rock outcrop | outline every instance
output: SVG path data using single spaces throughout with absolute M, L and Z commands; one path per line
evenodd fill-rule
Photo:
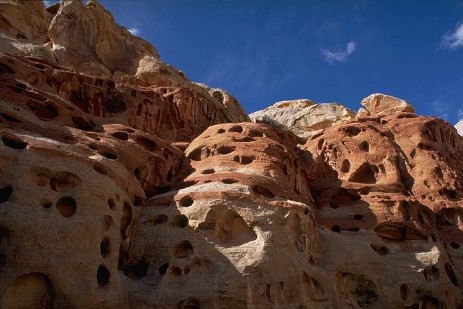
M 271 106 L 263 110 L 252 113 L 250 117 L 253 122 L 258 122 L 269 123 L 275 125 L 279 125 L 291 131 L 303 139 L 307 139 L 317 134 L 323 129 L 354 118 L 356 113 L 341 105 L 336 103 L 324 103 L 318 104 L 313 101 L 305 99 L 295 100 L 277 102 Z
M 463 120 L 460 120 L 455 126 L 455 127 L 460 135 L 463 136 Z
M 415 109 L 407 102 L 401 99 L 391 96 L 383 94 L 376 93 L 369 96 L 363 99 L 361 103 L 364 108 L 359 111 L 358 115 L 361 116 L 365 115 L 368 116 L 387 116 L 387 115 L 400 113 L 402 112 L 415 113 Z
M 266 110 L 267 123 L 250 123 L 238 101 L 225 91 L 190 82 L 181 72 L 163 63 L 152 46 L 116 25 L 108 12 L 94 0 L 83 6 L 80 1 L 67 1 L 44 10 L 42 2 L 9 1 L 0 3 L 1 50 L 0 57 L 0 294 L 0 308 L 448 308 L 463 308 L 463 222 L 463 140 L 455 128 L 440 118 L 416 116 L 408 104 L 395 107 L 385 95 L 369 97 L 366 111 L 360 116 L 339 105 L 319 104 L 306 100 L 281 102 Z M 76 35 L 88 35 L 86 46 L 73 46 L 66 27 Z M 308 130 L 304 141 L 282 125 Z M 113 43 L 122 50 L 108 53 Z M 100 34 L 93 33 L 89 26 L 99 28 Z M 81 22 L 72 16 L 82 14 Z

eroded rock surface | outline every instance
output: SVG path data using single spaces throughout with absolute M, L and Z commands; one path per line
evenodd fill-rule
M 307 100 L 281 102 L 268 110 L 288 123 L 251 124 L 238 101 L 225 91 L 190 82 L 177 69 L 157 70 L 162 64 L 154 48 L 113 23 L 112 16 L 93 0 L 86 5 L 74 0 L 45 9 L 42 2 L 0 2 L 2 38 L 0 58 L 0 291 L 0 308 L 462 308 L 463 252 L 462 214 L 463 198 L 463 139 L 454 127 L 437 118 L 416 116 L 408 106 L 369 105 L 361 117 L 340 106 L 317 104 Z M 66 26 L 76 35 L 89 35 L 86 46 L 73 46 Z M 307 142 L 284 128 L 280 124 L 308 129 Z M 121 44 L 129 50 L 110 53 L 107 44 Z M 93 34 L 88 25 L 101 30 L 101 34 Z M 131 59 L 117 61 L 126 51 Z M 84 23 L 72 16 L 81 13 Z M 103 36 L 112 38 L 101 46 Z M 149 57 L 137 58 L 143 50 Z
M 395 308 L 405 306 L 433 306 L 449 308 L 461 306 L 459 278 L 462 274 L 460 247 L 462 241 L 461 224 L 459 220 L 462 204 L 462 164 L 458 157 L 463 150 L 463 141 L 454 129 L 442 120 L 429 117 L 418 117 L 409 112 L 380 118 L 359 119 L 326 130 L 303 147 L 313 154 L 315 163 L 309 177 L 317 180 L 309 184 L 317 206 L 317 222 L 322 226 L 319 237 L 328 243 L 320 261 L 322 268 L 338 270 L 340 262 L 346 268 L 347 274 L 345 285 L 349 288 L 352 274 L 365 280 L 369 291 L 365 294 L 338 294 L 355 307 L 377 306 L 387 308 Z M 343 252 L 342 263 L 339 259 L 339 251 Z M 378 266 L 382 274 L 375 274 Z
M 385 116 L 402 112 L 415 113 L 415 109 L 409 103 L 404 100 L 388 95 L 376 93 L 367 97 L 362 100 L 361 104 L 364 108 L 358 114 L 358 116 L 362 116 L 365 114 L 369 116 Z
M 318 104 L 313 101 L 305 99 L 295 100 L 277 102 L 271 106 L 263 110 L 252 113 L 250 117 L 253 122 L 258 122 L 269 123 L 274 125 L 278 125 L 291 131 L 300 137 L 306 139 L 317 134 L 323 129 L 354 118 L 356 113 L 341 105 L 336 103 L 324 103 Z

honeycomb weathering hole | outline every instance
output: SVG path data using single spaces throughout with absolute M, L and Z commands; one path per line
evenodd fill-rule
M 15 72 L 12 68 L 4 63 L 0 63 L 0 73 L 3 73 L 14 74 Z
M 123 271 L 126 276 L 133 280 L 137 280 L 141 278 L 146 276 L 148 272 L 149 266 L 145 259 L 141 259 L 141 260 L 133 262 L 123 268 Z
M 100 252 L 102 257 L 105 258 L 110 255 L 110 243 L 109 239 L 106 238 L 102 240 L 100 244 Z
M 129 136 L 127 132 L 119 131 L 112 133 L 111 135 L 116 138 L 120 140 L 128 140 Z
M 226 244 L 230 243 L 235 244 L 243 244 L 257 239 L 257 235 L 253 230 L 240 215 L 233 211 L 227 211 L 222 217 L 222 218 L 218 220 L 214 226 L 214 228 L 217 227 L 216 236 L 222 243 Z
M 250 142 L 255 141 L 255 139 L 249 136 L 247 136 L 242 138 L 236 139 L 233 140 L 236 142 Z
M 263 135 L 264 135 L 262 131 L 256 130 L 251 129 L 249 132 L 249 136 L 254 137 L 263 137 Z
M 236 147 L 234 146 L 219 146 L 221 147 L 217 148 L 216 152 L 223 155 L 228 154 L 234 151 L 235 151 Z
M 163 264 L 158 268 L 159 274 L 163 276 L 164 275 L 165 275 L 169 267 L 169 263 L 165 263 Z
M 361 129 L 357 127 L 351 126 L 349 126 L 342 129 L 348 136 L 352 137 L 358 135 L 361 131 Z
M 52 190 L 59 192 L 66 192 L 71 190 L 78 186 L 81 182 L 81 179 L 76 175 L 70 172 L 56 172 L 51 178 L 49 183 Z
M 100 152 L 98 153 L 108 159 L 115 160 L 117 160 L 117 155 L 113 153 L 106 151 L 102 151 L 104 152 Z
M 180 276 L 181 276 L 182 272 L 182 270 L 178 267 L 172 267 L 171 270 L 173 275 L 177 277 Z
M 143 147 L 144 148 L 149 151 L 156 151 L 158 147 L 157 146 L 156 142 L 153 142 L 155 141 L 149 139 L 142 136 L 140 136 L 135 139 L 136 143 Z
M 112 226 L 115 224 L 113 218 L 109 215 L 105 215 L 103 219 L 103 226 L 105 231 L 106 231 Z
M 76 211 L 77 207 L 77 204 L 74 198 L 70 197 L 62 197 L 57 201 L 56 206 L 60 214 L 64 217 L 70 217 L 74 215 Z
M 20 123 L 21 121 L 14 117 L 4 113 L 0 113 L 0 117 L 1 117 L 7 121 L 9 122 L 16 123 Z
M 246 165 L 252 163 L 254 161 L 254 157 L 246 156 L 242 156 L 240 162 L 241 164 Z
M 156 225 L 161 224 L 167 222 L 168 218 L 168 216 L 164 214 L 160 214 L 150 218 L 142 223 L 145 224 L 149 224 Z
M 438 192 L 441 196 L 445 198 L 450 200 L 454 200 L 458 199 L 458 194 L 456 190 L 447 188 L 441 188 Z
M 366 152 L 369 152 L 369 143 L 366 141 L 362 141 L 359 146 L 359 149 Z
M 458 286 L 458 280 L 451 264 L 449 263 L 445 263 L 444 267 L 447 274 L 451 282 L 454 286 Z
M 409 292 L 409 288 L 407 284 L 402 284 L 400 287 L 400 294 L 402 299 L 405 300 L 406 300 L 410 291 Z
M 193 247 L 190 241 L 185 240 L 175 246 L 174 250 L 174 254 L 175 258 L 186 258 L 191 255 L 193 255 Z
M 49 201 L 43 201 L 45 202 L 41 202 L 43 203 L 41 204 L 43 208 L 48 209 L 53 205 L 53 203 Z
M 94 126 L 81 117 L 77 116 L 72 116 L 71 119 L 75 127 L 75 128 L 79 129 L 83 131 L 88 131 L 92 130 Z
M 188 207 L 192 206 L 194 202 L 192 198 L 188 196 L 184 196 L 186 197 L 181 198 L 180 202 L 180 206 L 184 207 Z
M 121 220 L 120 228 L 120 232 L 122 237 L 126 237 L 127 235 L 126 236 L 127 229 L 130 224 L 132 220 L 132 211 L 130 205 L 130 203 L 126 202 L 124 202 L 123 210 Z
M 0 304 L 0 308 L 53 308 L 53 287 L 48 277 L 41 273 L 34 272 L 18 276 L 15 281 L 10 284 L 3 295 Z
M 100 265 L 97 270 L 97 282 L 99 287 L 103 287 L 107 285 L 109 283 L 110 273 L 108 269 L 104 265 Z
M 28 143 L 23 141 L 22 139 L 15 135 L 11 134 L 4 134 L 2 137 L 2 141 L 4 145 L 10 148 L 14 149 L 18 149 L 18 150 L 26 148 L 26 147 L 28 144 Z
M 376 183 L 376 179 L 377 167 L 369 164 L 370 163 L 364 163 L 350 176 L 349 181 L 355 182 L 357 183 L 374 184 Z
M 189 225 L 188 224 L 189 220 L 188 219 L 185 215 L 176 215 L 173 219 L 171 224 L 172 224 L 173 228 L 174 227 L 184 228 Z
M 211 155 L 211 149 L 208 149 L 210 148 L 205 146 L 203 147 L 199 147 L 195 149 L 188 154 L 188 158 L 195 161 L 199 161 L 203 160 L 207 158 Z
M 343 160 L 341 167 L 341 172 L 346 173 L 348 173 L 350 170 L 350 164 L 349 160 L 345 159 L 346 160 Z
M 13 188 L 10 186 L 6 186 L 1 188 L 0 189 L 0 203 L 4 203 L 4 202 L 8 201 L 13 192 Z
M 254 157 L 248 156 L 235 156 L 233 159 L 234 161 L 239 163 L 245 165 L 252 163 L 254 159 Z
M 224 179 L 223 178 L 222 183 L 227 184 L 233 184 L 238 182 L 239 181 L 235 179 L 231 179 L 227 178 L 228 179 Z
M 253 187 L 252 185 L 252 189 L 254 193 L 262 196 L 268 198 L 274 198 L 275 196 L 275 194 L 268 189 L 264 187 L 258 185 L 254 185 Z
M 41 104 L 28 103 L 27 105 L 37 117 L 41 120 L 47 121 L 56 118 L 58 115 L 58 111 L 56 107 L 54 105 L 50 104 L 43 105 Z
M 240 126 L 234 126 L 230 128 L 229 127 L 228 132 L 234 132 L 241 133 L 243 132 L 243 128 Z
M 116 204 L 114 200 L 112 199 L 108 199 L 108 202 L 107 200 L 108 205 L 111 210 L 115 210 L 116 206 Z
M 389 250 L 387 247 L 379 245 L 373 243 L 369 245 L 375 252 L 382 256 L 388 254 Z
M 94 170 L 98 173 L 102 175 L 107 175 L 107 171 L 100 165 L 94 165 Z
M 205 175 L 210 174 L 211 174 L 215 173 L 215 170 L 213 169 L 206 169 L 207 170 L 204 170 L 200 173 L 202 174 L 207 174 Z

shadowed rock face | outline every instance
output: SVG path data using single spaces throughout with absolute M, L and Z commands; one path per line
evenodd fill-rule
M 110 14 L 95 2 L 70 1 L 46 10 L 41 2 L 8 2 L 0 3 L 1 48 L 0 63 L 0 308 L 448 308 L 462 308 L 462 274 L 463 138 L 444 120 L 410 114 L 410 106 L 378 95 L 370 96 L 369 112 L 333 121 L 327 114 L 327 123 L 302 144 L 298 136 L 277 126 L 249 123 L 239 103 L 225 91 L 190 82 L 177 71 L 160 61 L 154 48 L 115 24 Z M 314 108 L 311 101 L 281 102 L 285 119 L 289 117 L 288 108 Z M 86 44 L 76 44 L 69 38 L 85 35 Z M 126 52 L 130 59 L 120 60 Z M 323 112 L 317 119 L 323 123 Z

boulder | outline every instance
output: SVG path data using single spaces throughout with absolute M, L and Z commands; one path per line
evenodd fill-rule
M 383 116 L 405 112 L 408 113 L 415 113 L 414 107 L 404 100 L 387 95 L 378 93 L 374 93 L 367 97 L 362 100 L 361 104 L 365 109 L 371 116 Z M 364 112 L 359 113 L 359 115 L 364 115 Z
M 353 119 L 355 115 L 351 110 L 337 103 L 324 103 L 318 104 L 311 100 L 304 99 L 302 100 L 295 100 L 278 102 L 271 106 L 263 110 L 255 112 L 249 115 L 252 121 L 259 122 L 268 123 L 284 127 L 296 134 L 301 138 L 306 139 L 316 134 L 322 129 L 329 127 L 338 123 Z

